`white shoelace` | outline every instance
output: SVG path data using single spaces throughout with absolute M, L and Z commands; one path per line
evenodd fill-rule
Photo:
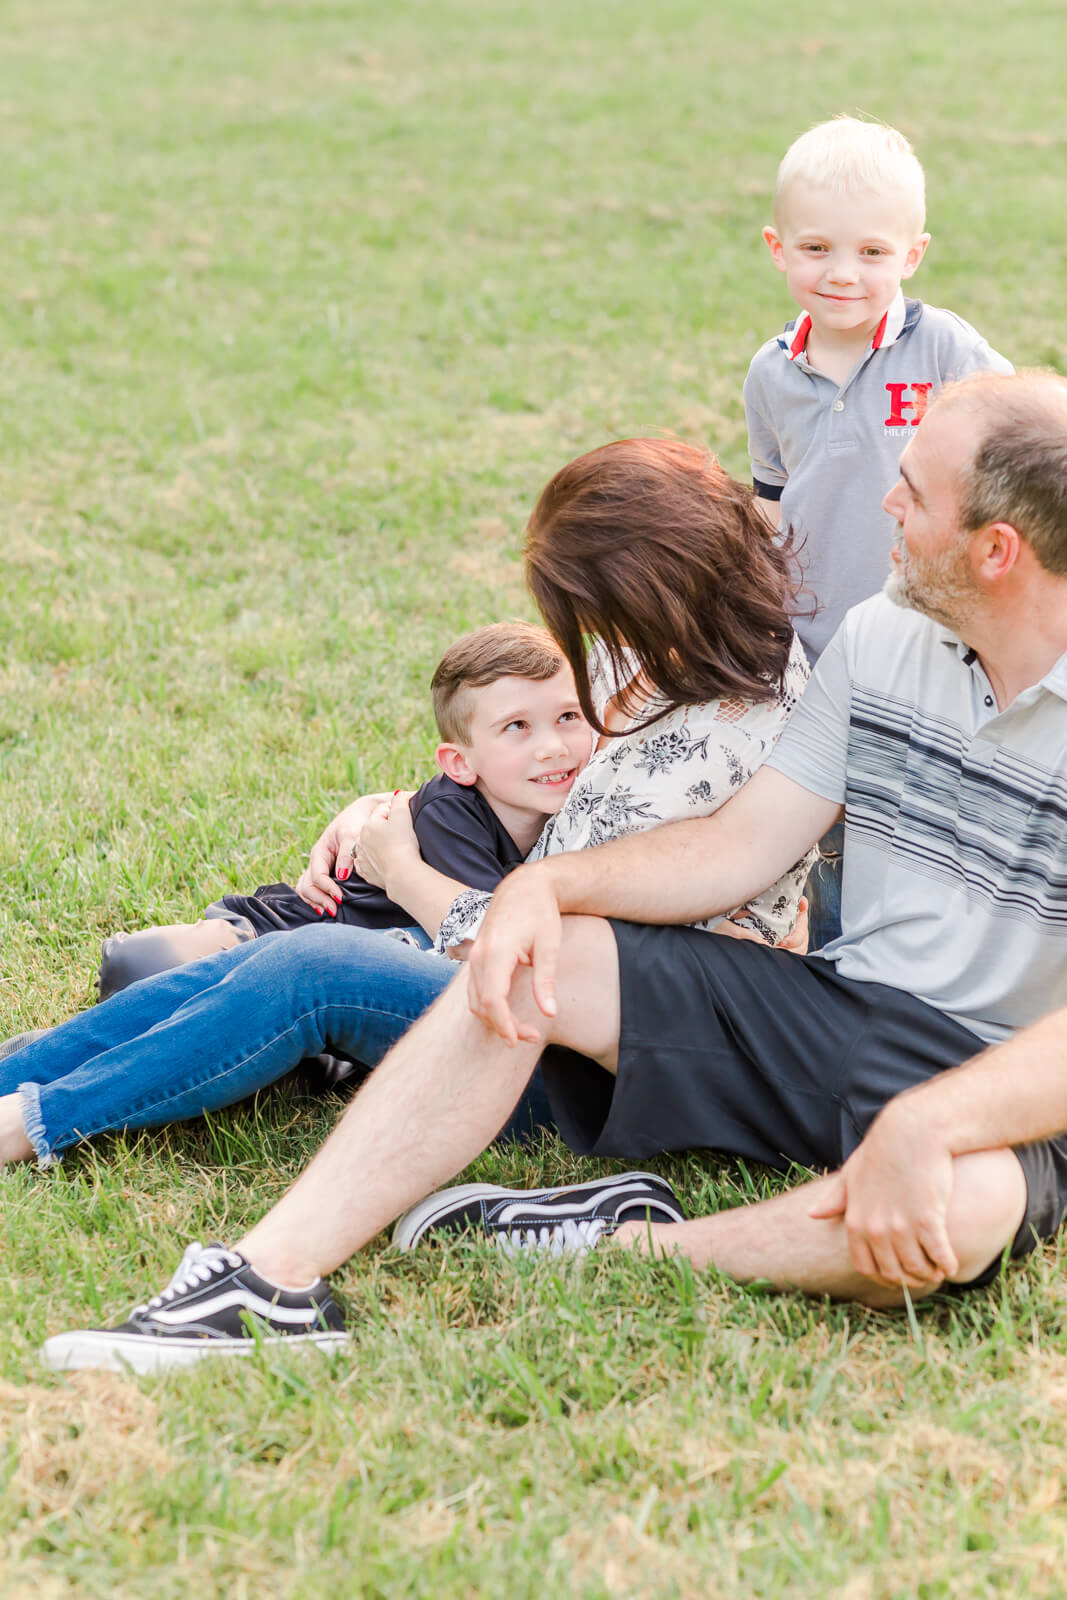
M 493 1235 L 501 1250 L 508 1255 L 513 1255 L 524 1249 L 543 1249 L 553 1254 L 584 1253 L 594 1247 L 605 1234 L 614 1231 L 614 1225 L 606 1218 L 592 1217 L 583 1219 L 566 1219 L 558 1223 L 514 1228 L 509 1231 L 500 1231 Z
M 241 1265 L 241 1258 L 221 1245 L 203 1246 L 197 1242 L 188 1246 L 177 1269 L 166 1287 L 145 1304 L 135 1308 L 135 1313 L 142 1313 L 170 1302 L 178 1295 L 207 1283 L 221 1271 Z

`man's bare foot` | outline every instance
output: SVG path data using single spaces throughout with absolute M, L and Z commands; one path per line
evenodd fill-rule
M 9 1162 L 30 1160 L 35 1153 L 27 1137 L 23 1123 L 20 1096 L 16 1093 L 0 1097 L 0 1165 Z

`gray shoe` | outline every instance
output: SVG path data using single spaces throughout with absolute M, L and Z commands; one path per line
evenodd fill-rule
M 0 1062 L 15 1055 L 37 1040 L 55 1030 L 50 1028 L 24 1031 L 0 1042 Z

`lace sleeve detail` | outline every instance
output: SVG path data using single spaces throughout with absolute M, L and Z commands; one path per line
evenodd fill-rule
M 447 955 L 450 949 L 476 937 L 491 901 L 492 895 L 485 891 L 468 889 L 462 891 L 451 904 L 442 921 L 433 948 L 438 954 Z

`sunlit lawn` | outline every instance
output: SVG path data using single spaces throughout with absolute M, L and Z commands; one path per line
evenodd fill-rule
M 441 648 L 462 628 L 529 609 L 516 556 L 525 515 L 547 474 L 576 452 L 624 433 L 669 430 L 710 445 L 745 473 L 740 386 L 750 354 L 789 314 L 759 238 L 778 155 L 803 126 L 843 108 L 888 117 L 911 135 L 927 165 L 933 245 L 915 291 L 964 315 L 1018 363 L 1062 363 L 1063 8 L 1038 2 L 863 13 L 832 0 L 811 16 L 733 0 L 529 6 L 503 0 L 328 4 L 11 0 L 0 55 L 3 208 L 0 661 L 0 1033 L 57 1020 L 87 1002 L 103 933 L 194 913 L 219 893 L 295 874 L 323 820 L 354 792 L 424 776 L 432 744 L 426 681 Z M 47 1175 L 22 1170 L 0 1177 L 0 1595 L 13 1595 L 841 1595 L 1063 1594 L 1066 1373 L 1060 1259 L 1051 1248 L 984 1295 L 925 1307 L 913 1322 L 748 1292 L 668 1266 L 601 1257 L 567 1269 L 462 1251 L 402 1261 L 374 1251 L 338 1276 L 358 1342 L 334 1365 L 278 1357 L 156 1381 L 46 1375 L 35 1354 L 46 1333 L 115 1316 L 167 1278 L 189 1238 L 232 1237 L 285 1187 L 338 1111 L 293 1086 L 205 1125 L 98 1143 Z M 699 1158 L 663 1163 L 692 1209 L 732 1204 L 778 1179 Z M 481 1171 L 524 1183 L 589 1171 L 552 1144 L 541 1152 L 490 1152 Z

